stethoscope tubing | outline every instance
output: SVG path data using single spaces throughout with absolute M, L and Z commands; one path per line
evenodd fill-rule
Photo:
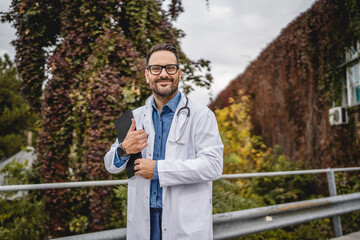
M 177 114 L 177 118 L 178 117 L 181 111 L 186 110 L 187 110 L 187 119 L 190 115 L 190 110 L 188 106 L 188 101 L 189 101 L 187 96 L 185 96 L 186 100 L 186 103 L 184 107 L 180 108 Z

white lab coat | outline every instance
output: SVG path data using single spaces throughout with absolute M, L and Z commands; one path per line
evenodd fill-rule
M 223 145 L 219 133 L 215 116 L 207 107 L 193 102 L 189 98 L 188 106 L 191 112 L 187 119 L 187 110 L 182 110 L 177 118 L 178 111 L 186 105 L 186 99 L 183 93 L 182 97 L 176 110 L 170 130 L 166 147 L 165 160 L 158 160 L 158 173 L 160 185 L 163 189 L 162 196 L 163 205 L 162 216 L 162 240 L 178 240 L 183 239 L 206 240 L 213 239 L 212 216 L 212 181 L 221 177 L 223 166 Z M 127 240 L 145 240 L 150 239 L 150 212 L 149 207 L 150 181 L 138 176 L 134 176 L 128 180 L 127 227 Z M 145 106 L 135 109 L 134 114 L 137 129 L 144 128 L 148 135 L 148 146 L 142 150 L 142 157 L 152 159 L 155 132 L 152 121 L 152 102 L 153 96 L 147 99 Z M 117 139 L 104 158 L 106 169 L 111 173 L 118 173 L 126 168 L 126 163 L 118 169 L 114 164 L 114 156 L 118 143 Z

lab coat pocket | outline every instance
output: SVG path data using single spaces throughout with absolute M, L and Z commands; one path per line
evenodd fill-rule
M 204 189 L 204 185 L 200 183 L 201 184 L 192 184 L 191 188 L 188 187 L 182 190 L 191 190 L 189 191 L 182 191 L 182 194 L 180 195 L 179 210 L 180 219 L 181 227 L 186 233 L 189 233 L 203 230 L 203 229 L 208 227 L 210 219 L 211 214 L 209 214 L 209 202 L 210 202 L 207 189 Z

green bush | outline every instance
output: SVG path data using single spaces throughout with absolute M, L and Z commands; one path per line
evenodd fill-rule
M 0 202 L 0 239 L 6 240 L 29 239 L 44 239 L 46 235 L 46 231 L 44 227 L 46 223 L 47 219 L 45 213 L 44 200 L 35 200 L 30 197 L 32 196 L 25 195 L 11 200 L 1 199 Z
M 339 172 L 335 174 L 335 176 L 337 187 L 337 193 L 338 195 L 349 194 L 353 193 L 360 192 L 360 173 L 358 172 Z M 341 216 L 343 234 L 348 234 L 357 231 L 359 231 L 360 227 L 360 211 L 356 211 L 358 212 L 354 212 L 346 214 Z
M 45 226 L 48 219 L 45 213 L 45 207 L 44 200 L 35 192 L 28 193 L 26 192 L 0 192 L 0 239 L 8 240 L 27 239 L 44 239 L 47 233 Z M 32 171 L 27 166 L 27 162 L 23 163 L 20 163 L 15 160 L 13 161 L 0 170 L 0 174 L 4 177 L 4 181 L 6 185 L 25 184 L 30 183 L 33 176 Z

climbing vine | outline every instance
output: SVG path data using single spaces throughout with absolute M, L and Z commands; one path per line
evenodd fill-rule
M 253 133 L 262 136 L 266 145 L 271 146 L 280 145 L 286 155 L 295 161 L 304 161 L 307 168 L 316 168 L 358 165 L 360 153 L 359 142 L 359 129 L 355 126 L 358 121 L 359 107 L 349 108 L 350 120 L 349 124 L 340 126 L 330 126 L 328 119 L 328 109 L 334 105 L 341 106 L 344 70 L 343 66 L 345 49 L 355 41 L 360 39 L 360 6 L 358 0 L 318 0 L 313 6 L 290 23 L 273 42 L 269 44 L 252 64 L 222 92 L 212 104 L 211 108 L 222 108 L 229 105 L 229 97 L 239 100 L 244 93 L 250 96 L 251 120 L 254 127 Z M 240 94 L 238 89 L 243 89 Z

